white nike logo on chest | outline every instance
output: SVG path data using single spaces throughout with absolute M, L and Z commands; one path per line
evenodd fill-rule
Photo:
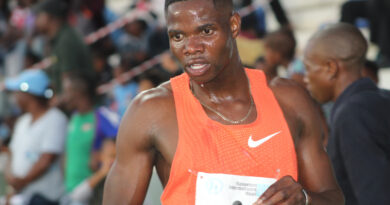
M 248 141 L 248 146 L 251 148 L 255 148 L 259 146 L 269 140 L 273 137 L 279 134 L 280 133 L 282 132 L 280 131 L 278 132 L 277 132 L 261 139 L 256 141 L 255 142 L 252 138 L 252 134 L 249 138 Z

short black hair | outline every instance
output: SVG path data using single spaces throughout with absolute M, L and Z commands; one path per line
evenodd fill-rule
M 296 44 L 296 40 L 293 33 L 290 29 L 286 28 L 282 28 L 278 30 L 270 33 L 266 35 L 265 40 L 265 46 L 266 46 L 275 51 L 281 54 L 282 57 L 290 61 L 294 58 L 295 54 Z
M 212 0 L 215 7 L 218 8 L 233 8 L 233 1 L 231 0 Z M 188 0 L 165 0 L 165 12 L 167 12 L 169 5 L 173 4 L 173 3 L 185 1 L 190 1 Z
M 329 58 L 339 60 L 344 62 L 348 64 L 350 68 L 359 68 L 355 70 L 358 71 L 363 67 L 366 60 L 366 54 L 368 47 L 367 41 L 360 30 L 352 24 L 344 23 L 337 23 L 328 26 L 314 34 L 309 41 L 309 46 L 315 47 L 314 53 L 318 53 L 324 58 Z

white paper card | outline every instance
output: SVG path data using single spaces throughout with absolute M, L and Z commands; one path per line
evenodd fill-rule
M 246 176 L 242 176 L 223 174 L 213 174 L 198 172 L 197 180 L 196 185 L 196 192 L 195 205 L 251 205 L 267 190 L 269 186 L 276 182 L 275 178 L 252 177 Z

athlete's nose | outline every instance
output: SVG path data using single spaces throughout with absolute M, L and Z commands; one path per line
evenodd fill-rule
M 194 36 L 186 39 L 184 51 L 185 56 L 186 55 L 191 55 L 199 53 L 202 53 L 204 50 L 204 46 L 201 39 L 195 36 Z

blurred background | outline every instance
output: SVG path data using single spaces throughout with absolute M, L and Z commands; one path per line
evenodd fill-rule
M 164 9 L 164 0 L 0 0 L 0 81 L 2 85 L 0 96 L 0 186 L 0 204 L 25 204 L 38 197 L 32 192 L 25 196 L 26 189 L 32 189 L 35 180 L 44 175 L 54 166 L 54 161 L 61 165 L 59 169 L 64 175 L 63 183 L 66 188 L 60 196 L 43 196 L 43 199 L 55 204 L 100 204 L 91 200 L 99 195 L 99 185 L 104 184 L 104 179 L 111 162 L 109 158 L 116 154 L 104 143 L 115 139 L 120 120 L 129 104 L 138 93 L 157 86 L 182 72 L 180 65 L 169 52 L 169 43 L 165 28 Z M 342 21 L 353 24 L 361 29 L 369 43 L 367 58 L 370 64 L 363 75 L 372 78 L 382 88 L 390 89 L 390 23 L 388 2 L 384 0 L 378 0 L 379 10 L 365 5 L 369 0 L 233 0 L 236 8 L 243 18 L 242 31 L 237 40 L 240 54 L 244 65 L 256 69 L 263 69 L 267 72 L 276 72 L 278 76 L 291 78 L 305 86 L 303 79 L 305 71 L 302 61 L 302 55 L 307 42 L 313 33 L 330 24 Z M 34 117 L 32 105 L 21 106 L 14 94 L 19 91 L 10 89 L 6 80 L 18 83 L 21 75 L 31 69 L 43 70 L 50 79 L 50 89 L 55 95 L 46 96 L 47 90 L 41 91 L 48 102 L 47 106 L 35 98 L 37 106 L 46 109 L 58 108 L 66 117 L 65 133 L 58 133 L 59 137 L 56 142 L 60 143 L 60 149 L 55 152 L 55 158 L 32 180 L 21 180 L 28 176 L 29 172 L 42 158 L 42 150 L 34 150 L 39 154 L 33 159 L 29 158 L 31 166 L 26 169 L 26 173 L 19 176 L 12 175 L 17 166 L 13 164 L 12 152 L 27 152 L 18 150 L 18 142 L 12 138 L 15 134 L 15 125 L 24 114 L 29 113 Z M 158 204 L 162 189 L 158 177 L 154 173 L 145 204 Z M 85 174 L 77 173 L 77 169 L 73 168 L 78 163 L 84 163 Z M 83 162 L 74 158 L 75 153 L 86 157 Z M 85 135 L 91 138 L 88 142 L 77 142 Z M 94 132 L 86 134 L 88 130 L 90 124 Z M 73 131 L 74 127 L 80 127 L 80 132 Z M 91 113 L 91 120 L 87 121 L 86 116 Z M 37 74 L 30 74 L 31 79 Z M 37 98 L 37 94 L 29 93 Z

